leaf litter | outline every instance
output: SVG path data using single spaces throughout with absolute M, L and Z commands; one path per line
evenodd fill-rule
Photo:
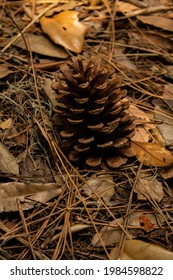
M 134 1 L 113 1 L 59 1 L 41 1 L 35 3 L 28 1 L 21 7 L 21 1 L 4 3 L 7 13 L 1 12 L 0 65 L 0 81 L 1 85 L 0 98 L 0 197 L 0 236 L 1 243 L 0 259 L 153 259 L 172 259 L 173 246 L 172 215 L 173 194 L 172 189 L 172 87 L 172 17 L 169 1 Z M 128 113 L 135 118 L 136 131 L 125 152 L 129 159 L 127 163 L 113 171 L 100 170 L 100 174 L 92 169 L 83 170 L 75 169 L 63 155 L 59 147 L 60 141 L 59 133 L 53 126 L 53 110 L 52 106 L 56 106 L 57 96 L 50 86 L 61 64 L 78 53 L 85 57 L 100 56 L 115 69 L 122 81 L 122 87 L 126 90 L 131 105 Z M 27 228 L 32 247 L 30 247 L 24 228 Z M 9 241 L 13 239 L 13 247 Z M 10 16 L 14 19 L 15 23 L 11 21 Z M 145 249 L 142 254 L 141 247 Z

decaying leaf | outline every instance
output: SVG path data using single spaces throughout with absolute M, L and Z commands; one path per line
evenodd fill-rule
M 134 104 L 130 104 L 129 109 L 128 107 L 128 112 L 131 116 L 135 117 L 135 120 L 134 121 L 136 125 L 140 125 L 145 124 L 149 125 L 150 129 L 156 128 L 155 127 L 155 125 L 151 124 L 151 123 L 150 119 L 146 113 L 135 105 Z
M 125 47 L 116 46 L 115 49 L 115 58 L 116 62 L 122 66 L 123 66 L 129 69 L 136 71 L 137 69 L 136 65 L 128 58 L 124 52 Z M 119 42 L 122 43 L 124 42 Z
M 155 214 L 149 213 L 139 212 L 135 212 L 128 215 L 127 226 L 131 227 L 130 228 L 134 227 L 135 228 L 142 229 L 146 230 L 148 228 L 145 228 L 145 222 L 143 225 L 142 221 L 145 219 L 142 220 L 143 216 L 144 217 L 148 220 L 149 220 L 153 227 L 153 229 L 156 228 L 160 227 L 164 222 L 165 221 L 163 217 L 160 214 L 156 213 Z
M 29 33 L 24 35 L 28 49 L 34 52 L 44 55 L 52 57 L 62 58 L 66 58 L 68 55 L 66 51 L 60 47 L 59 46 L 55 46 L 50 40 L 43 36 Z M 21 37 L 14 42 L 14 45 L 23 49 L 26 49 L 26 46 L 24 41 L 22 37 Z
M 171 167 L 173 166 L 169 167 L 165 169 L 160 172 L 161 176 L 165 179 L 168 179 L 173 178 L 173 167 Z
M 9 118 L 4 121 L 0 121 L 0 127 L 2 130 L 9 129 L 12 127 L 12 121 L 13 123 L 12 118 Z
M 155 128 L 155 125 L 152 124 L 150 119 L 148 115 L 142 110 L 135 105 L 134 104 L 130 104 L 130 106 L 128 109 L 129 114 L 134 117 L 135 117 L 134 123 L 136 124 L 135 133 L 131 139 L 132 141 L 147 142 L 149 141 L 150 136 L 151 135 L 147 132 Z
M 57 96 L 56 92 L 52 89 L 51 84 L 52 86 L 52 79 L 48 78 L 45 78 L 44 81 L 44 89 L 46 94 L 50 100 L 54 108 L 57 104 L 58 104 L 56 96 Z
M 122 231 L 119 225 L 122 225 L 123 227 L 124 219 L 122 218 L 120 218 L 115 221 L 110 222 L 110 224 L 106 226 L 105 226 L 100 230 L 99 235 L 97 234 L 94 235 L 91 242 L 93 246 L 98 246 L 96 247 L 102 246 L 102 243 L 103 242 L 105 246 L 109 246 L 119 242 L 122 234 Z M 127 238 L 132 238 L 132 235 L 128 234 L 127 233 Z M 102 242 L 100 241 L 102 240 Z
M 75 1 L 71 0 L 72 1 L 67 1 L 67 3 L 65 3 L 62 5 L 56 5 L 58 6 L 54 8 L 49 10 L 50 11 L 46 12 L 45 16 L 49 17 L 53 15 L 54 13 L 58 13 L 63 11 L 72 10 L 77 6 L 81 4 Z
M 37 159 L 32 159 L 28 157 L 27 157 L 21 162 L 20 167 L 20 179 L 25 183 L 44 183 L 42 184 L 49 183 L 53 183 L 54 181 L 51 171 L 47 163 L 41 157 L 35 158 Z
M 97 247 L 102 246 L 102 242 L 103 242 L 105 246 L 110 246 L 119 242 L 122 235 L 122 229 L 119 227 L 121 226 L 123 227 L 124 222 L 124 218 L 120 218 L 115 221 L 110 222 L 110 224 L 106 226 L 102 227 L 102 228 L 99 232 L 99 236 L 97 233 L 93 236 L 92 241 L 92 245 Z M 147 233 L 155 228 L 157 228 L 164 223 L 164 218 L 160 215 L 156 213 L 157 214 L 152 214 L 148 213 L 144 214 L 143 212 L 137 212 L 129 214 L 128 216 L 127 225 L 127 229 L 129 226 L 130 230 L 132 228 L 145 230 Z M 126 235 L 127 239 L 130 239 L 135 238 L 135 235 L 129 234 L 129 231 Z
M 118 11 L 125 14 L 129 13 L 138 9 L 138 7 L 130 3 L 128 3 L 124 1 L 118 1 L 117 6 Z
M 56 15 L 51 18 L 47 18 L 44 16 L 40 19 L 40 23 L 43 31 L 54 41 L 54 43 L 58 44 L 74 52 L 79 53 L 82 51 L 84 42 L 84 36 L 86 32 L 87 28 L 84 24 L 79 21 L 78 16 L 79 13 L 75 11 L 64 11 Z
M 37 183 L 28 184 L 15 182 L 5 183 L 0 184 L 0 213 L 5 212 L 14 211 L 18 211 L 18 207 L 17 202 L 19 202 L 22 204 L 22 208 L 23 210 L 27 210 L 33 208 L 37 203 L 38 202 L 44 203 L 57 196 L 60 195 L 61 191 L 62 191 L 60 187 L 58 187 L 56 183 L 41 184 Z
M 99 5 L 101 2 L 101 0 L 90 0 L 90 5 L 93 6 Z
M 135 152 L 137 160 L 147 166 L 156 166 L 160 167 L 167 166 L 171 165 L 173 162 L 173 156 L 171 152 L 159 144 L 155 143 L 132 141 L 131 142 L 131 147 Z
M 163 198 L 164 194 L 163 191 L 163 187 L 162 182 L 158 181 L 155 177 L 148 175 L 140 174 L 140 175 L 136 183 L 134 191 L 138 194 L 138 199 L 141 200 L 146 200 L 149 198 L 150 198 L 159 202 Z
M 122 260 L 130 259 L 133 260 L 173 260 L 173 253 L 169 251 L 158 245 L 157 245 L 139 240 L 126 240 L 124 245 L 124 249 L 122 254 L 120 258 Z M 115 248 L 111 251 L 110 255 L 112 260 L 114 260 L 117 253 L 117 249 Z
M 141 21 L 145 24 L 147 24 L 155 26 L 155 27 L 163 29 L 169 31 L 173 32 L 173 20 L 169 19 L 165 17 L 159 16 L 137 16 L 137 19 Z
M 158 123 L 158 128 L 165 141 L 165 145 L 169 146 L 173 146 L 173 121 L 170 117 L 169 114 L 168 116 L 165 110 L 165 114 L 160 114 L 158 110 L 162 109 L 159 107 L 161 106 L 155 106 L 154 113 L 155 119 L 161 123 L 159 125 Z M 168 104 L 171 105 L 170 103 L 172 102 L 168 101 Z
M 101 197 L 102 198 L 106 205 L 110 206 L 114 204 L 115 203 L 110 201 L 115 192 L 113 178 L 112 176 L 108 174 L 104 174 L 100 175 L 95 174 L 91 176 L 82 187 L 81 189 L 87 196 L 91 196 L 93 200 L 99 201 L 99 197 Z M 96 196 L 95 193 L 98 195 L 98 197 Z
M 13 156 L 6 146 L 2 143 L 0 143 L 0 170 L 1 172 L 15 175 L 19 175 L 19 165 L 16 158 Z
M 11 73 L 13 72 L 5 65 L 1 64 L 0 65 L 0 79 L 5 77 Z

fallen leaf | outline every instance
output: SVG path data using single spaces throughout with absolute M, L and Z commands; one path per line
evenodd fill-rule
M 173 178 L 173 167 L 171 167 L 173 166 L 169 167 L 159 172 L 162 177 L 167 180 L 168 179 Z
M 66 58 L 68 55 L 66 51 L 60 47 L 59 46 L 55 46 L 50 40 L 45 37 L 40 35 L 35 35 L 30 33 L 24 35 L 27 45 L 28 49 L 29 49 L 33 52 L 52 57 L 62 58 Z M 26 46 L 24 41 L 22 37 L 18 39 L 13 43 L 13 44 L 18 47 L 23 48 L 21 49 L 26 49 Z
M 137 16 L 137 19 L 144 23 L 144 24 L 148 24 L 156 27 L 159 28 L 169 31 L 173 32 L 173 20 L 169 19 L 165 17 L 159 16 Z
M 53 15 L 54 13 L 58 13 L 62 11 L 71 10 L 72 10 L 78 5 L 79 5 L 81 4 L 75 1 L 71 0 L 72 1 L 69 1 L 66 3 L 60 6 L 59 5 L 56 7 L 52 9 L 51 9 L 47 12 L 46 12 L 45 16 L 49 17 Z
M 2 173 L 6 173 L 15 175 L 19 175 L 19 165 L 16 158 L 13 156 L 6 146 L 2 143 L 0 143 L 0 170 Z
M 97 246 L 98 247 L 102 246 L 102 244 L 103 242 L 105 246 L 110 246 L 116 243 L 119 243 L 122 235 L 122 230 L 119 225 L 122 225 L 122 227 L 124 223 L 124 219 L 122 218 L 120 218 L 115 221 L 110 222 L 109 225 L 104 226 L 99 232 L 99 234 L 96 233 L 93 237 L 91 242 L 93 246 Z M 128 234 L 127 237 L 128 238 L 132 238 L 132 235 Z M 102 243 L 101 241 L 102 239 Z
M 145 124 L 150 124 L 151 127 L 149 128 L 151 129 L 155 128 L 155 125 L 151 124 L 151 123 L 150 119 L 146 113 L 135 105 L 134 104 L 130 104 L 129 109 L 128 107 L 128 112 L 131 116 L 135 117 L 135 120 L 134 121 L 136 125 Z
M 163 97 L 166 99 L 166 103 L 169 102 L 168 104 L 171 106 L 173 106 L 173 84 L 169 83 L 170 84 L 166 84 L 164 87 L 164 92 L 162 96 Z M 171 105 L 170 103 L 171 100 Z
M 144 200 L 144 201 L 150 198 L 159 202 L 163 198 L 164 194 L 163 191 L 163 187 L 162 182 L 158 181 L 155 177 L 145 174 L 147 175 L 145 175 L 141 173 L 136 183 L 134 190 L 138 195 L 138 199 L 140 200 Z
M 120 260 L 130 259 L 133 260 L 173 260 L 173 253 L 158 245 L 157 245 L 139 240 L 135 239 L 137 240 L 126 240 L 124 246 L 123 254 L 121 255 Z M 111 251 L 110 255 L 112 260 L 116 259 L 115 257 L 117 253 L 117 248 L 115 248 Z
M 90 6 L 95 6 L 100 4 L 101 2 L 101 0 L 90 0 L 89 3 L 90 1 Z
M 98 235 L 97 232 L 93 237 L 91 242 L 93 246 L 98 246 L 96 247 L 102 246 L 102 242 L 106 246 L 110 246 L 116 243 L 119 243 L 122 235 L 122 230 L 120 227 L 121 225 L 123 229 L 124 222 L 124 218 L 120 218 L 115 221 L 110 222 L 109 224 L 101 228 Z M 140 217 L 145 213 L 141 212 L 136 212 L 129 215 L 128 214 L 127 226 L 127 230 L 129 226 L 130 230 L 132 228 L 144 229 L 144 227 L 144 226 L 141 222 Z M 158 214 L 152 214 L 149 213 L 145 214 L 145 218 L 149 220 L 153 226 L 153 229 L 163 224 L 165 220 L 164 220 L 162 216 Z M 126 236 L 129 239 L 135 238 L 135 236 L 128 233 Z M 149 229 L 149 227 L 147 227 L 145 229 Z M 150 229 L 151 231 L 151 226 Z M 146 222 L 145 225 L 146 226 Z
M 171 152 L 159 144 L 155 143 L 132 141 L 131 142 L 131 148 L 134 150 L 137 160 L 147 166 L 156 166 L 160 167 L 167 166 L 171 165 L 173 162 L 173 156 Z
M 8 119 L 4 121 L 0 121 L 0 127 L 2 130 L 9 129 L 12 127 L 12 118 L 8 118 Z
M 139 212 L 135 212 L 128 215 L 127 226 L 131 228 L 134 227 L 134 228 L 143 229 L 143 224 L 142 226 L 140 218 L 144 215 L 150 222 L 151 222 L 155 229 L 157 226 L 157 228 L 165 222 L 165 220 L 160 214 L 156 213 L 155 214 L 149 213 Z
M 155 125 L 151 123 L 151 121 L 148 115 L 142 110 L 135 105 L 134 104 L 130 104 L 130 107 L 128 108 L 128 112 L 131 116 L 135 117 L 134 122 L 136 125 L 135 129 L 135 133 L 132 137 L 131 140 L 134 141 L 144 142 L 148 142 L 151 136 L 149 136 L 151 135 L 147 132 L 155 128 Z
M 11 73 L 13 72 L 10 70 L 9 69 L 6 65 L 0 64 L 0 79 L 5 77 Z
M 52 89 L 51 84 L 52 86 L 52 79 L 48 78 L 45 78 L 44 81 L 44 89 L 46 94 L 51 102 L 53 107 L 54 107 L 58 104 L 56 96 L 57 96 L 56 92 Z
M 128 58 L 124 52 L 123 52 L 125 48 L 123 47 L 115 47 L 115 59 L 117 63 L 129 69 L 136 71 L 137 69 L 136 65 Z
M 173 146 L 173 121 L 170 117 L 170 116 L 165 113 L 166 114 L 160 114 L 158 110 L 160 107 L 159 106 L 155 106 L 154 112 L 155 120 L 159 121 L 161 123 L 157 126 L 162 136 L 165 141 L 165 145 L 168 146 Z
M 147 41 L 149 46 L 151 45 L 151 48 L 157 46 L 162 49 L 166 49 L 171 50 L 173 48 L 173 44 L 172 40 L 168 38 L 160 33 L 159 33 L 155 30 L 154 32 L 150 31 L 149 32 L 145 32 L 143 33 L 144 35 L 144 40 L 146 40 Z
M 52 173 L 47 163 L 41 157 L 34 159 L 33 159 L 26 157 L 25 160 L 22 161 L 20 165 L 20 179 L 25 183 L 50 183 L 54 182 L 54 180 L 52 176 Z
M 135 132 L 131 139 L 133 141 L 144 142 L 148 142 L 150 138 L 150 136 L 148 132 L 143 126 L 139 125 L 135 127 Z
M 51 18 L 46 18 L 44 15 L 40 20 L 40 22 L 42 30 L 54 41 L 54 43 L 58 44 L 74 52 L 79 53 L 82 51 L 84 43 L 84 36 L 86 32 L 87 28 L 84 24 L 79 21 L 78 16 L 79 13 L 75 11 L 64 11 L 56 15 Z
M 36 183 L 28 184 L 16 182 L 4 183 L 0 184 L 0 210 L 1 214 L 3 212 L 18 211 L 18 206 L 17 202 L 19 201 L 21 203 L 22 207 L 23 210 L 27 210 L 32 208 L 39 202 L 44 203 L 57 196 L 61 194 L 62 191 L 60 187 L 55 183 L 42 184 Z
M 117 6 L 118 11 L 125 14 L 136 10 L 138 9 L 138 7 L 130 3 L 129 3 L 122 1 L 118 1 Z
M 108 174 L 104 174 L 100 175 L 95 174 L 91 176 L 82 187 L 81 189 L 84 193 L 85 195 L 90 196 L 91 196 L 93 200 L 99 201 L 99 198 L 97 197 L 101 197 L 105 203 L 106 205 L 110 206 L 115 203 L 110 201 L 115 192 L 115 188 L 114 190 L 115 185 L 112 176 Z M 96 192 L 97 196 L 95 194 Z

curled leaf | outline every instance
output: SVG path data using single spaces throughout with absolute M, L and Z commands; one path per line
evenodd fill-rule
M 131 147 L 134 151 L 139 162 L 142 162 L 144 165 L 149 166 L 156 166 L 160 167 L 167 166 L 171 165 L 173 162 L 173 156 L 171 152 L 159 144 L 155 143 L 133 141 L 132 141 L 131 142 Z
M 79 22 L 78 15 L 79 13 L 75 11 L 64 11 L 56 15 L 51 18 L 43 17 L 40 19 L 40 23 L 43 31 L 54 41 L 54 43 L 58 44 L 74 52 L 79 53 L 82 51 L 84 42 L 84 36 L 86 32 L 87 28 L 83 23 Z

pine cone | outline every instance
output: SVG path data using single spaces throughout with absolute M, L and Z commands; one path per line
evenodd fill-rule
M 57 93 L 57 98 L 58 104 L 55 109 L 55 114 L 54 119 L 61 136 L 61 145 L 64 152 L 71 162 L 77 162 L 78 166 L 86 164 L 91 167 L 112 168 L 116 168 L 127 162 L 129 138 L 133 135 L 135 126 L 133 122 L 133 118 L 128 114 L 127 110 L 130 104 L 126 97 L 126 90 L 120 90 L 120 80 L 113 69 L 108 66 L 102 65 L 100 59 L 92 57 L 90 60 L 78 57 L 73 57 L 71 61 L 60 67 L 60 70 L 55 82 L 53 82 L 52 87 Z

